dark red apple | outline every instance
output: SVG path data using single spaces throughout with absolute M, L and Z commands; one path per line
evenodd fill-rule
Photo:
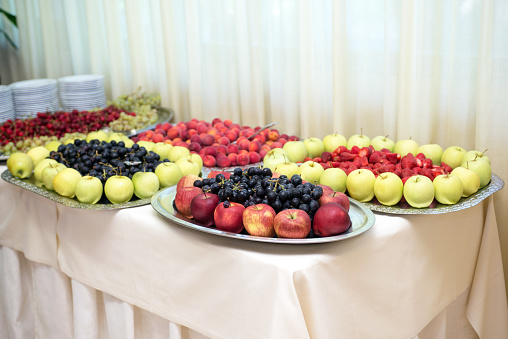
M 322 188 L 323 190 L 323 196 L 328 195 L 333 193 L 334 191 L 331 187 L 323 184 L 318 184 L 320 185 L 316 185 Z
M 214 223 L 214 212 L 216 208 L 220 201 L 219 197 L 216 194 L 203 192 L 197 195 L 192 199 L 191 204 L 191 212 L 194 220 L 201 224 L 205 226 L 212 226 Z
M 310 218 L 308 214 L 304 211 L 299 209 L 288 209 L 280 212 L 275 216 L 274 221 L 274 226 L 275 232 L 279 238 L 303 238 L 307 237 L 310 232 L 312 223 Z
M 323 194 L 319 200 L 320 207 L 321 206 L 330 202 L 334 202 L 339 204 L 343 206 L 346 211 L 349 211 L 350 207 L 350 202 L 348 197 L 345 193 L 339 192 L 333 192 L 332 190 L 332 194 L 328 193 L 328 195 Z
M 314 216 L 313 223 L 313 231 L 317 236 L 326 237 L 330 236 L 337 235 L 346 231 L 350 227 L 351 221 L 350 217 L 348 213 L 343 206 L 337 203 L 331 202 L 319 207 Z
M 264 237 L 272 237 L 275 235 L 274 224 L 274 220 L 276 213 L 274 209 L 270 206 L 266 204 L 255 204 L 247 207 L 243 213 L 243 224 L 246 230 L 250 235 Z
M 243 214 L 245 207 L 241 204 L 233 202 L 226 201 L 222 203 L 219 203 L 215 209 L 214 216 L 214 222 L 217 229 L 233 233 L 240 233 L 244 229 L 243 220 Z
M 175 196 L 175 204 L 178 212 L 187 218 L 192 218 L 191 203 L 193 198 L 197 195 L 202 193 L 202 189 L 194 186 L 190 187 L 187 186 L 182 188 L 178 191 Z

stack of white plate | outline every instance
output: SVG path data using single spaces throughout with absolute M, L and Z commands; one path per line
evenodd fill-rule
M 13 120 L 15 119 L 15 111 L 11 88 L 7 86 L 2 85 L 0 88 L 0 124 L 10 119 Z
M 57 85 L 57 81 L 54 79 L 35 79 L 31 80 L 21 81 L 13 83 L 9 86 L 11 88 L 16 114 L 16 118 L 21 119 L 35 117 L 38 112 L 53 112 L 58 110 L 59 106 Z
M 89 74 L 87 75 L 76 75 L 59 78 L 59 92 L 60 102 L 63 110 L 67 111 L 78 110 L 78 111 L 89 110 L 95 108 L 104 108 L 106 105 L 106 99 L 104 87 L 104 75 Z

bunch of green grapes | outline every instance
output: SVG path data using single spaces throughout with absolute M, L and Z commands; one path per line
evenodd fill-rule
M 138 89 L 132 93 L 128 94 L 121 95 L 112 101 L 108 101 L 108 106 L 112 105 L 121 109 L 128 112 L 135 112 L 143 106 L 147 105 L 153 108 L 156 107 L 160 107 L 161 102 L 161 98 L 160 94 L 156 93 L 152 93 L 140 92 L 142 87 L 138 87 Z
M 0 152 L 2 155 L 9 156 L 14 153 L 19 151 L 26 152 L 32 148 L 39 146 L 45 146 L 49 142 L 58 140 L 58 137 L 54 136 L 37 136 L 32 138 L 28 138 L 15 142 L 10 142 L 3 146 L 0 145 Z

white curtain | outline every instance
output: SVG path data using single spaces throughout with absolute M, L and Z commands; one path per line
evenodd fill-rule
M 108 98 L 113 98 L 142 86 L 143 90 L 161 92 L 163 104 L 176 110 L 176 120 L 230 118 L 242 124 L 255 126 L 277 121 L 279 130 L 304 137 L 322 137 L 336 131 L 348 137 L 361 131 L 368 136 L 387 135 L 394 139 L 415 139 L 419 144 L 438 143 L 444 148 L 455 145 L 468 149 L 487 150 L 495 173 L 508 181 L 508 158 L 506 154 L 508 119 L 508 2 L 504 0 L 384 0 L 148 0 L 0 0 L 0 6 L 17 14 L 19 30 L 13 29 L 5 19 L 0 21 L 0 27 L 11 33 L 20 48 L 16 51 L 0 36 L 0 73 L 3 84 L 25 79 L 45 77 L 56 78 L 70 74 L 105 73 Z M 508 189 L 495 195 L 506 273 L 508 266 Z

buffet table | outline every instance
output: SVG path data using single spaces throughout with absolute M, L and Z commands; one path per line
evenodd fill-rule
M 0 188 L 0 337 L 5 338 L 149 338 L 488 338 L 508 338 L 508 312 L 498 233 L 492 196 L 473 207 L 453 213 L 433 215 L 399 215 L 376 213 L 376 223 L 369 231 L 351 239 L 323 244 L 294 245 L 259 243 L 216 236 L 181 227 L 161 217 L 150 205 L 111 211 L 92 211 L 67 207 L 1 180 Z

